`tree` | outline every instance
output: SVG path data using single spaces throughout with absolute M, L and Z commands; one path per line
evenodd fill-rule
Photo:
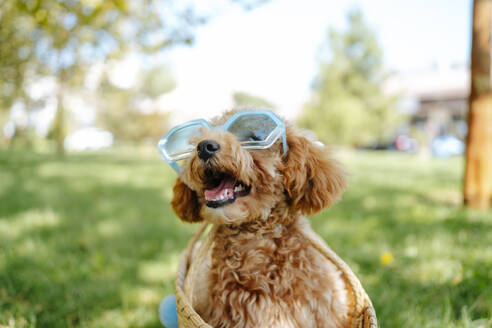
M 233 94 L 233 98 L 234 104 L 236 107 L 245 106 L 257 107 L 264 108 L 273 109 L 277 107 L 267 100 L 261 97 L 252 95 L 245 92 L 234 92 Z
M 0 7 L 0 102 L 0 114 L 4 119 L 8 114 L 8 110 L 16 98 L 23 95 L 22 83 L 29 61 L 32 57 L 29 46 L 31 42 L 23 29 L 17 28 L 26 23 L 18 20 L 19 11 L 15 1 L 4 1 Z
M 184 5 L 174 0 L 95 0 L 77 1 L 39 0 L 3 0 L 0 10 L 0 73 L 9 72 L 16 77 L 9 80 L 8 85 L 10 89 L 20 90 L 22 85 L 29 79 L 44 75 L 57 76 L 57 87 L 58 107 L 51 134 L 56 141 L 58 152 L 63 153 L 63 143 L 66 132 L 66 114 L 63 106 L 64 100 L 70 89 L 81 85 L 89 66 L 96 62 L 104 62 L 109 59 L 119 57 L 128 52 L 144 54 L 154 54 L 172 45 L 193 43 L 193 30 L 209 18 L 196 12 L 192 4 Z M 262 4 L 265 0 L 230 0 L 249 8 Z M 27 75 L 20 62 L 25 63 L 29 70 Z M 6 83 L 0 82 L 0 88 L 4 91 Z
M 58 79 L 58 107 L 52 130 L 52 135 L 56 141 L 58 153 L 64 152 L 63 142 L 66 134 L 66 114 L 64 108 L 64 98 L 71 87 L 80 85 L 83 80 L 84 72 L 93 61 L 101 61 L 120 56 L 128 50 L 146 52 L 154 52 L 175 43 L 192 43 L 191 28 L 202 22 L 202 18 L 198 17 L 190 8 L 179 9 L 172 1 L 156 1 L 150 0 L 140 1 L 118 0 L 92 1 L 71 1 L 37 0 L 32 1 L 16 1 L 20 21 L 24 21 L 23 32 L 32 41 L 25 43 L 31 47 L 24 51 L 36 54 L 32 58 L 37 74 L 55 75 Z
M 475 0 L 473 7 L 473 22 L 471 60 L 471 84 L 469 100 L 468 127 L 466 158 L 466 167 L 464 185 L 464 204 L 479 209 L 484 209 L 490 206 L 492 199 L 492 102 L 491 79 L 491 0 Z
M 306 105 L 299 122 L 301 126 L 313 130 L 322 141 L 330 143 L 338 143 L 352 146 L 383 141 L 392 134 L 398 117 L 394 107 L 396 98 L 385 96 L 381 90 L 381 84 L 386 76 L 383 70 L 381 50 L 373 32 L 364 21 L 361 12 L 353 9 L 348 16 L 349 29 L 345 32 L 341 32 L 331 29 L 329 35 L 329 47 L 322 48 L 320 63 L 320 71 L 313 84 L 313 97 Z
M 105 110 L 98 112 L 98 124 L 112 132 L 116 142 L 139 143 L 147 139 L 151 141 L 155 144 L 162 135 L 162 131 L 168 130 L 169 113 L 161 113 L 159 108 L 154 105 L 157 98 L 161 95 L 171 91 L 175 88 L 176 82 L 169 69 L 165 66 L 153 68 L 140 71 L 134 86 L 129 89 L 122 89 L 115 86 L 110 83 L 106 77 L 100 87 L 98 101 L 99 99 L 99 106 Z M 150 107 L 146 109 L 139 108 L 138 101 L 142 102 L 146 101 Z

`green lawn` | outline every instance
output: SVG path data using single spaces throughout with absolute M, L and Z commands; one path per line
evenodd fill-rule
M 156 310 L 161 297 L 171 292 L 179 255 L 196 227 L 179 222 L 170 209 L 171 186 L 175 178 L 175 173 L 153 154 L 136 152 L 70 155 L 62 161 L 51 155 L 0 151 L 0 326 L 27 327 L 160 327 Z M 336 252 L 344 258 L 359 277 L 374 302 L 381 327 L 492 327 L 492 212 L 482 213 L 462 209 L 460 205 L 462 159 L 440 160 L 422 159 L 406 155 L 378 153 L 343 153 L 341 157 L 351 175 L 349 188 L 339 204 L 313 218 L 313 226 Z

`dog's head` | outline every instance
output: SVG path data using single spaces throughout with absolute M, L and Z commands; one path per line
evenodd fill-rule
M 287 123 L 286 130 L 288 149 L 287 155 L 282 153 L 281 138 L 270 148 L 258 150 L 247 150 L 241 147 L 240 143 L 234 135 L 228 132 L 213 130 L 204 131 L 203 135 L 192 140 L 195 150 L 192 157 L 184 161 L 181 173 L 174 186 L 173 209 L 181 219 L 188 222 L 209 221 L 213 223 L 238 225 L 242 223 L 260 220 L 267 221 L 274 209 L 276 215 L 287 217 L 291 214 L 313 214 L 327 206 L 331 206 L 340 196 L 345 186 L 345 175 L 338 163 L 331 158 L 326 148 L 318 144 Z M 221 125 L 236 111 L 231 111 L 212 121 L 212 125 Z

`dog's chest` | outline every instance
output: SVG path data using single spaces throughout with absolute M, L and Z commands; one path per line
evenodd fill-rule
M 326 263 L 316 250 L 301 236 L 294 233 L 278 233 L 262 236 L 220 235 L 215 231 L 202 244 L 197 254 L 200 259 L 192 264 L 190 271 L 194 276 L 195 286 L 187 289 L 195 309 L 211 326 L 236 327 L 298 327 L 301 322 L 303 327 L 311 327 L 319 316 L 320 304 L 329 304 L 336 298 L 344 299 L 345 295 L 337 285 L 342 285 L 343 281 L 335 282 L 341 278 Z
M 280 234 L 268 234 L 259 236 L 240 238 L 231 237 L 215 246 L 212 255 L 212 267 L 214 280 L 218 283 L 227 282 L 227 286 L 233 286 L 238 289 L 254 292 L 271 296 L 282 296 L 282 286 L 286 287 L 290 284 L 295 283 L 295 278 L 305 275 L 305 272 L 296 270 L 302 267 L 302 262 L 307 260 L 302 240 L 296 236 L 284 236 Z

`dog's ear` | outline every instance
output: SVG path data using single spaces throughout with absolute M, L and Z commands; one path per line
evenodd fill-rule
M 200 215 L 200 206 L 196 192 L 189 188 L 182 180 L 178 178 L 173 188 L 173 198 L 171 202 L 174 211 L 181 220 L 188 222 L 198 222 L 203 220 Z
M 341 168 L 339 164 L 330 155 L 326 147 L 321 144 L 315 143 L 292 127 L 287 127 L 287 143 L 289 147 L 287 157 L 282 169 L 284 180 L 284 186 L 289 199 L 289 204 L 292 211 L 299 211 L 307 215 L 316 213 L 325 207 L 333 205 L 340 197 L 346 186 L 345 172 Z

